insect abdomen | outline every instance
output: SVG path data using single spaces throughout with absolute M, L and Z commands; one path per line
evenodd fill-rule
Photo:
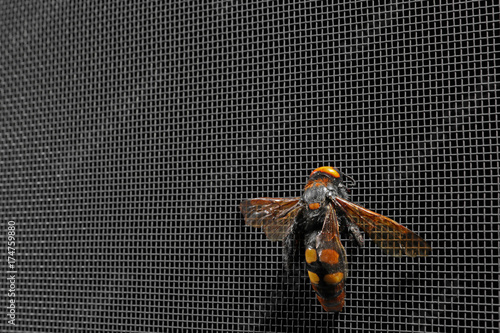
M 347 262 L 345 256 L 345 251 L 336 234 L 330 242 L 324 242 L 317 240 L 319 236 L 316 232 L 306 237 L 312 241 L 307 242 L 305 256 L 308 273 L 312 286 L 316 293 L 319 301 L 325 311 L 331 311 L 340 312 L 344 306 L 345 296 L 345 291 L 344 286 L 347 273 Z

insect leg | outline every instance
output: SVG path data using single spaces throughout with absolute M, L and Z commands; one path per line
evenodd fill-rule
M 355 240 L 357 244 L 359 247 L 363 247 L 364 243 L 364 238 L 360 231 L 359 227 L 346 218 L 345 220 L 344 218 L 347 227 L 347 231 L 351 240 Z
M 350 221 L 348 217 L 343 214 L 341 214 L 341 218 L 347 230 L 346 231 L 349 235 L 350 240 L 355 240 L 357 244 L 360 248 L 364 246 L 364 237 L 357 225 Z M 339 208 L 335 201 L 335 195 L 331 192 L 327 192 L 327 196 L 332 202 L 336 208 Z M 343 195 L 344 194 L 345 194 L 345 198 L 348 198 L 348 195 L 345 189 L 345 187 L 339 187 Z M 340 209 L 338 209 L 338 211 L 343 211 Z
M 290 270 L 291 262 L 292 262 L 295 256 L 295 233 L 293 229 L 284 237 L 283 242 L 283 259 L 285 271 L 286 270 L 289 274 Z

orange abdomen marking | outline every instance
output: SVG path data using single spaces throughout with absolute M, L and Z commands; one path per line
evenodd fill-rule
M 336 272 L 338 273 L 329 274 L 325 275 L 324 280 L 325 283 L 330 284 L 337 284 L 341 282 L 344 276 L 345 275 L 341 272 Z
M 325 249 L 321 251 L 320 256 L 320 261 L 327 264 L 333 265 L 338 263 L 339 261 L 339 253 L 336 251 L 332 249 Z
M 320 282 L 320 278 L 319 277 L 316 273 L 309 271 L 308 272 L 308 273 L 310 280 L 312 284 L 318 284 Z
M 308 248 L 307 250 L 306 248 L 305 256 L 306 262 L 309 264 L 313 262 L 317 261 L 317 253 L 315 249 Z

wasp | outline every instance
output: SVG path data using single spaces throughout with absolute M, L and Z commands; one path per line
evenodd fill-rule
M 355 204 L 349 201 L 349 192 L 343 178 L 350 178 L 333 167 L 324 166 L 316 169 L 311 173 L 302 196 L 294 198 L 270 198 L 266 197 L 246 200 L 241 203 L 240 210 L 244 216 L 246 225 L 263 229 L 268 239 L 275 241 L 283 241 L 283 258 L 287 271 L 295 255 L 297 244 L 303 244 L 307 271 L 312 286 L 323 309 L 328 312 L 341 312 L 345 303 L 345 282 L 348 272 L 346 253 L 340 239 L 340 233 L 346 234 L 360 246 L 364 245 L 364 239 L 360 229 L 364 231 L 386 254 L 399 257 L 404 254 L 410 257 L 427 256 L 432 248 L 421 238 L 413 232 L 393 220 Z

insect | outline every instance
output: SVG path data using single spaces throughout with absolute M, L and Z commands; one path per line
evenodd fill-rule
M 360 228 L 380 247 L 388 254 L 394 256 L 427 256 L 432 248 L 420 237 L 395 221 L 350 202 L 347 188 L 344 182 L 344 175 L 334 167 L 325 166 L 316 169 L 312 172 L 301 197 L 291 198 L 260 198 L 243 201 L 240 206 L 246 225 L 263 229 L 268 239 L 275 241 L 283 241 L 283 259 L 287 270 L 295 255 L 297 244 L 303 243 L 305 250 L 305 259 L 310 281 L 320 303 L 325 311 L 341 312 L 345 302 L 345 282 L 348 272 L 348 267 L 345 250 L 340 240 L 340 232 L 345 233 L 361 247 L 365 243 Z

